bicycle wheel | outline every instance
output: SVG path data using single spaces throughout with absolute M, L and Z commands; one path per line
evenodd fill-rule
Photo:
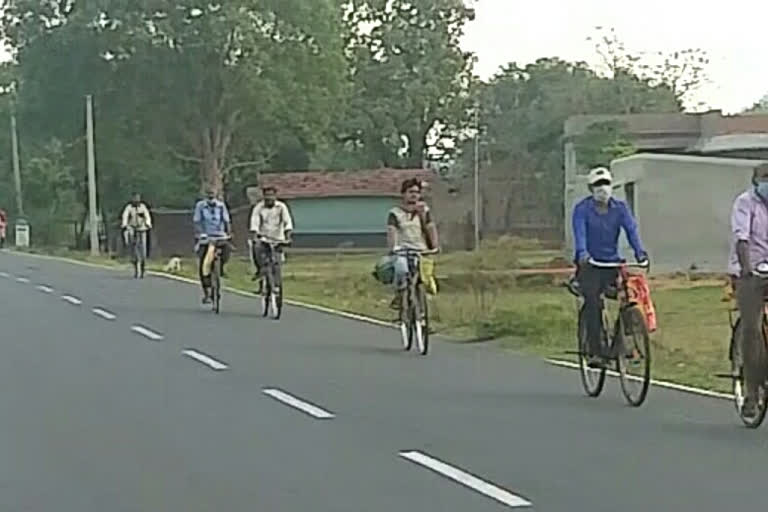
M 271 289 L 271 281 L 266 276 L 262 278 L 262 316 L 266 318 L 269 315 L 271 303 L 272 290 Z
M 220 276 L 220 261 L 217 256 L 212 266 L 211 281 L 212 309 L 216 314 L 220 314 L 221 291 Z
M 147 232 L 139 232 L 137 240 L 137 266 L 138 278 L 143 279 L 145 274 L 146 260 L 146 242 Z
M 732 332 L 731 341 L 730 353 L 733 381 L 733 386 L 734 404 L 738 415 L 742 422 L 747 428 L 754 429 L 759 427 L 764 421 L 768 407 L 768 393 L 764 385 L 760 386 L 758 391 L 759 395 L 757 413 L 754 417 L 744 416 L 742 410 L 746 395 L 746 382 L 744 376 L 742 355 L 738 345 L 741 332 L 741 319 L 737 319 Z
M 651 374 L 651 362 L 650 337 L 643 312 L 635 305 L 621 312 L 618 320 L 617 333 L 620 337 L 621 342 L 617 357 L 622 391 L 628 404 L 634 407 L 639 407 L 645 401 L 650 384 Z
M 418 284 L 416 287 L 416 300 L 413 308 L 414 320 L 414 332 L 416 339 L 417 346 L 421 355 L 427 355 L 429 348 L 428 311 L 427 299 L 426 294 L 422 285 Z
M 413 335 L 410 311 L 409 288 L 401 291 L 400 316 L 400 332 L 403 345 L 405 351 L 409 351 L 411 349 L 413 342 Z
M 272 312 L 274 320 L 278 320 L 281 318 L 283 301 L 282 293 L 282 289 L 280 286 L 272 295 Z
M 585 391 L 588 396 L 594 398 L 600 395 L 604 387 L 607 371 L 605 367 L 597 368 L 593 368 L 589 366 L 589 352 L 586 331 L 586 323 L 584 319 L 584 309 L 582 305 L 578 319 L 578 330 L 577 337 L 578 341 L 579 365 L 582 385 Z
M 283 291 L 281 271 L 279 263 L 275 263 L 272 272 L 274 283 L 272 297 L 272 314 L 274 319 L 278 320 L 281 318 L 283 302 Z

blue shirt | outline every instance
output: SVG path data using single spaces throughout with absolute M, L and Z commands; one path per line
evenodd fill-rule
M 230 216 L 226 205 L 221 201 L 215 200 L 213 205 L 209 205 L 207 200 L 201 200 L 196 205 L 194 210 L 193 221 L 196 235 L 205 234 L 212 237 L 224 236 L 227 232 L 227 228 L 231 222 Z
M 610 198 L 607 211 L 601 214 L 597 210 L 596 201 L 590 196 L 581 201 L 575 206 L 572 219 L 575 255 L 575 260 L 579 261 L 586 255 L 600 262 L 616 262 L 621 261 L 618 249 L 618 240 L 622 227 L 638 261 L 645 260 L 647 256 L 639 237 L 637 224 L 625 201 Z

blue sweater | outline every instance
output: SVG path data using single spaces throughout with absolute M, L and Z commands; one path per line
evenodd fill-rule
M 635 258 L 639 261 L 646 259 L 647 255 L 639 237 L 637 224 L 625 201 L 610 198 L 607 212 L 602 214 L 598 213 L 596 202 L 593 197 L 586 197 L 575 206 L 572 217 L 574 244 L 575 260 L 579 261 L 586 255 L 600 262 L 617 262 L 621 260 L 618 249 L 618 241 L 621 228 L 625 231 L 626 236 L 635 253 Z

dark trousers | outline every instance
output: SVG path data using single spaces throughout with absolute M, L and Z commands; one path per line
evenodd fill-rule
M 580 289 L 584 298 L 584 320 L 586 324 L 586 332 L 588 344 L 591 355 L 603 355 L 602 344 L 602 304 L 600 296 L 605 290 L 616 283 L 618 273 L 617 269 L 598 268 L 587 264 L 579 268 L 577 276 Z
M 211 288 L 211 280 L 210 273 L 207 277 L 203 275 L 203 263 L 207 250 L 207 245 L 200 245 L 197 250 L 198 264 L 199 277 L 203 290 L 206 291 Z M 224 271 L 224 267 L 229 259 L 231 250 L 229 244 L 223 244 L 218 247 L 217 250 L 221 251 L 221 270 Z
M 754 399 L 757 397 L 757 391 L 759 384 L 765 380 L 766 376 L 765 360 L 766 348 L 762 330 L 764 298 L 768 281 L 755 276 L 749 276 L 735 280 L 736 296 L 740 315 L 741 329 L 741 338 L 740 342 L 747 396 Z

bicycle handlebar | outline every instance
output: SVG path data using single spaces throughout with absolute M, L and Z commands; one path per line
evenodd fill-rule
M 392 254 L 399 255 L 403 255 L 416 254 L 424 256 L 425 255 L 433 255 L 439 253 L 441 249 L 432 249 L 422 250 L 406 248 L 402 248 L 400 249 L 395 249 L 391 251 Z
M 256 239 L 259 242 L 274 246 L 287 246 L 291 244 L 291 242 L 286 240 L 277 240 L 271 239 L 267 237 L 261 236 L 257 236 Z
M 598 268 L 618 268 L 622 267 L 633 268 L 648 268 L 650 264 L 649 260 L 644 260 L 646 261 L 636 263 L 616 262 L 600 262 L 591 258 L 587 261 L 591 265 Z
M 228 241 L 232 239 L 232 235 L 214 236 L 203 235 L 198 235 L 197 240 L 201 242 L 217 242 Z

